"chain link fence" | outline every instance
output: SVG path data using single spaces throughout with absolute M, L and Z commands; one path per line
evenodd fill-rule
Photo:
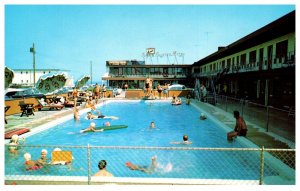
M 295 149 L 289 149 L 240 148 L 203 148 L 181 147 L 144 147 L 122 146 L 44 146 L 25 145 L 19 146 L 17 152 L 12 153 L 8 151 L 8 145 L 6 145 L 5 160 L 5 184 L 90 184 L 151 184 L 180 185 L 225 184 L 295 184 Z M 98 165 L 100 160 L 106 160 L 106 170 L 111 173 L 114 177 L 93 176 L 99 171 Z M 47 150 L 46 158 L 43 158 L 41 154 L 43 149 Z M 24 155 L 28 157 L 26 153 L 30 153 L 31 159 L 25 160 Z
M 267 132 L 271 132 L 276 134 L 290 141 L 295 142 L 295 109 L 292 107 L 287 110 L 280 109 L 270 106 L 266 106 L 248 101 L 249 100 L 239 99 L 221 95 L 217 95 L 217 102 L 216 106 L 226 111 L 231 113 L 235 110 L 239 111 L 246 121 L 248 121 L 260 127 L 264 128 Z

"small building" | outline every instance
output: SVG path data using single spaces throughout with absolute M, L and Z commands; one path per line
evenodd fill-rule
M 34 76 L 33 78 L 34 73 L 33 69 L 12 69 L 14 72 L 14 77 L 12 82 L 12 86 L 16 85 L 27 86 L 33 86 L 34 84 Z M 36 69 L 35 72 L 35 83 L 37 82 L 40 77 L 41 76 L 48 73 L 59 72 L 69 72 L 69 70 L 51 69 Z

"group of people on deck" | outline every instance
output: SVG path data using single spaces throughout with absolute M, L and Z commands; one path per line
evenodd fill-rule
M 145 85 L 144 87 L 146 91 L 146 97 L 155 97 L 155 93 L 153 85 L 153 80 L 149 78 L 148 77 L 145 81 Z M 165 83 L 163 86 L 158 83 L 156 89 L 158 93 L 159 98 L 160 100 L 162 96 L 161 94 L 163 93 L 165 99 L 169 98 L 168 97 L 168 90 L 169 84 Z

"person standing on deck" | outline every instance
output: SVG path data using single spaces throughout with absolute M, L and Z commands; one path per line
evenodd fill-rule
M 97 105 L 98 101 L 98 100 L 100 96 L 100 87 L 97 82 L 93 91 L 94 91 L 94 92 L 96 103 Z

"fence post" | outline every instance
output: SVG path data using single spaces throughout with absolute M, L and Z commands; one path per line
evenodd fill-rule
M 264 147 L 263 145 L 261 150 L 260 165 L 260 174 L 259 185 L 262 185 L 264 176 Z
M 267 119 L 266 128 L 266 132 L 268 132 L 269 124 L 269 106 L 267 106 Z
M 241 116 L 243 117 L 244 103 L 245 100 L 243 99 L 241 99 L 242 108 L 241 109 Z
M 88 143 L 87 150 L 87 155 L 88 169 L 88 185 L 90 185 L 91 177 L 91 170 L 90 165 L 91 167 L 90 162 L 90 146 Z
M 224 96 L 226 97 L 225 102 L 225 110 L 227 113 L 227 100 L 228 96 Z

